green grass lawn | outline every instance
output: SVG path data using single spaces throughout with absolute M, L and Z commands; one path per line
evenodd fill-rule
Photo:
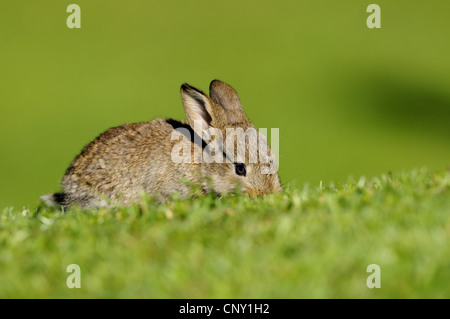
M 133 207 L 83 212 L 74 208 L 65 212 L 43 208 L 32 210 L 2 209 L 0 228 L 0 297 L 69 298 L 73 297 L 116 298 L 396 298 L 434 297 L 450 299 L 450 170 L 434 173 L 422 168 L 408 172 L 387 174 L 371 180 L 350 180 L 344 185 L 311 185 L 302 189 L 288 189 L 283 194 L 254 200 L 239 196 L 220 199 L 212 197 L 172 201 L 160 207 L 147 200 Z M 67 289 L 66 280 L 69 275 L 65 270 L 70 263 L 81 266 L 81 288 Z M 366 267 L 377 263 L 381 268 L 381 288 L 368 289 Z

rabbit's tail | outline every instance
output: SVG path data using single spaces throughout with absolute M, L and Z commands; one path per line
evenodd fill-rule
M 47 206 L 52 207 L 60 207 L 65 205 L 66 199 L 65 201 L 66 197 L 65 194 L 62 192 L 59 193 L 47 194 L 40 197 L 40 198 Z

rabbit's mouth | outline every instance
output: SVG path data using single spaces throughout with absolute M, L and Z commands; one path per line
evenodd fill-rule
M 255 188 L 250 188 L 244 191 L 253 199 L 259 196 L 261 196 L 264 194 L 261 191 Z

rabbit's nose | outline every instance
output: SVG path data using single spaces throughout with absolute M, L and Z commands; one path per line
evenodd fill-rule
M 274 188 L 273 186 L 272 193 L 278 194 L 282 192 L 283 190 L 284 189 L 280 186 L 275 186 Z

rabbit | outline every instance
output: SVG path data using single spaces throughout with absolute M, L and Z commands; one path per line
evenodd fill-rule
M 252 196 L 282 192 L 282 187 L 277 172 L 263 173 L 263 168 L 274 164 L 274 157 L 265 139 L 261 138 L 259 143 L 267 149 L 270 160 L 250 162 L 248 157 L 261 152 L 248 142 L 244 147 L 248 154 L 239 161 L 234 157 L 230 159 L 226 152 L 236 150 L 236 145 L 219 148 L 213 152 L 205 152 L 208 148 L 201 136 L 212 137 L 207 131 L 212 129 L 226 137 L 227 129 L 240 128 L 244 130 L 254 127 L 245 114 L 237 93 L 230 85 L 218 80 L 210 82 L 210 97 L 202 91 L 187 84 L 181 85 L 181 96 L 187 121 L 157 118 L 150 122 L 126 124 L 108 129 L 85 147 L 67 169 L 61 182 L 62 192 L 45 195 L 40 198 L 48 205 L 66 208 L 76 204 L 83 209 L 94 209 L 103 207 L 126 206 L 139 200 L 143 193 L 151 195 L 160 203 L 166 202 L 172 193 L 178 193 L 183 199 L 192 195 L 192 185 L 198 185 L 197 195 L 213 193 L 219 196 L 236 192 L 244 192 Z M 179 162 L 173 160 L 175 146 L 189 150 Z M 221 157 L 228 160 L 211 162 L 212 155 Z M 208 156 L 202 161 L 197 159 L 199 154 Z M 185 133 L 174 137 L 175 130 Z

